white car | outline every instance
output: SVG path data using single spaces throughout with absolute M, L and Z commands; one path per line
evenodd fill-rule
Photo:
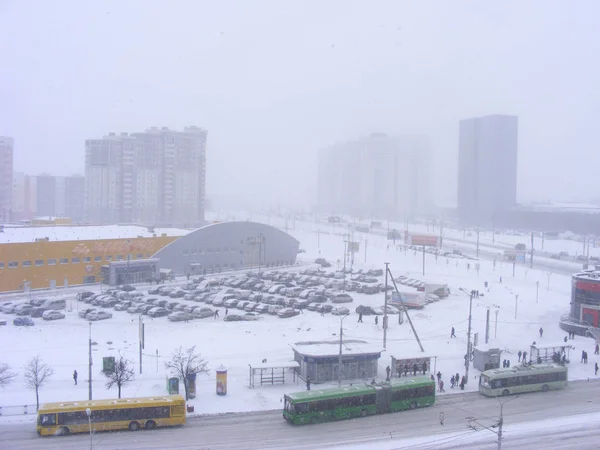
M 344 307 L 337 307 L 332 309 L 331 314 L 339 316 L 348 315 L 350 311 L 349 310 L 348 308 Z
M 95 321 L 107 319 L 112 318 L 112 314 L 108 312 L 101 310 L 97 310 L 91 312 L 86 315 L 86 319 L 90 321 Z
M 43 312 L 42 317 L 45 320 L 54 320 L 63 319 L 65 318 L 65 314 L 59 311 L 53 310 L 48 310 Z
M 191 314 L 181 311 L 176 311 L 167 316 L 168 320 L 175 322 L 182 321 L 188 321 L 193 319 L 193 317 Z
M 192 315 L 196 318 L 203 318 L 212 317 L 214 316 L 214 312 L 213 310 L 209 308 L 204 307 L 202 308 L 198 308 L 193 311 Z

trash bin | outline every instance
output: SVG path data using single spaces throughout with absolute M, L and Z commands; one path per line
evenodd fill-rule
M 189 413 L 193 413 L 194 411 L 194 406 L 192 405 L 187 405 L 187 412 Z
M 216 391 L 217 395 L 227 395 L 227 369 L 222 365 L 216 369 Z

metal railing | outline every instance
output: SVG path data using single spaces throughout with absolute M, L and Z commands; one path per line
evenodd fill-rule
M 0 416 L 13 416 L 20 415 L 37 414 L 36 405 L 13 405 L 11 406 L 0 406 Z

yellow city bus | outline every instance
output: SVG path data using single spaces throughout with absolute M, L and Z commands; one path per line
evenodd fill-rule
M 42 404 L 38 411 L 37 431 L 40 436 L 55 435 L 66 435 L 72 433 L 90 433 L 90 420 L 92 431 L 127 430 L 135 431 L 141 428 L 148 429 L 165 426 L 183 425 L 186 421 L 186 404 L 184 398 L 178 395 L 160 397 L 148 397 L 70 402 L 59 402 Z M 88 417 L 88 408 L 91 417 Z

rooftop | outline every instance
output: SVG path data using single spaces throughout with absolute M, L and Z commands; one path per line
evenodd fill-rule
M 300 342 L 296 343 L 292 346 L 295 351 L 305 356 L 316 357 L 324 357 L 339 356 L 339 340 L 333 340 L 331 341 L 316 341 Z M 368 342 L 360 340 L 343 340 L 342 354 L 346 356 L 350 355 L 369 354 L 379 354 L 383 351 L 381 346 L 368 343 Z
M 146 227 L 135 225 L 79 226 L 15 226 L 5 225 L 2 232 L 0 232 L 0 244 L 34 242 L 38 239 L 47 239 L 52 242 L 110 239 L 116 239 L 161 236 L 164 234 L 167 236 L 184 236 L 193 230 L 170 228 L 157 228 L 153 229 Z

